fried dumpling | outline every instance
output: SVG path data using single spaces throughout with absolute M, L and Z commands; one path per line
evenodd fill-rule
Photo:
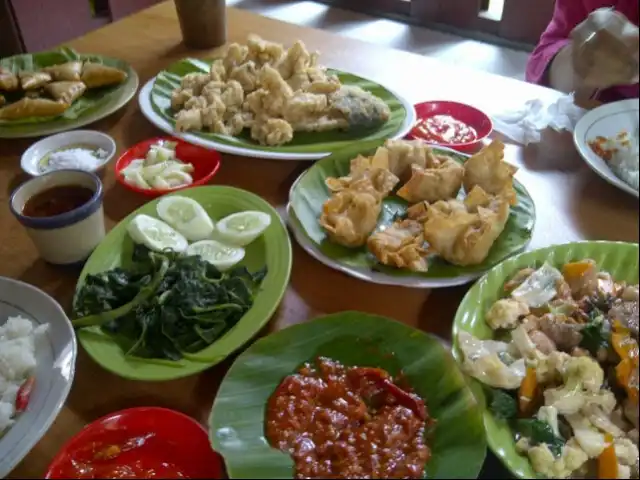
M 381 199 L 387 196 L 397 184 L 400 180 L 394 174 L 384 167 L 374 166 L 374 157 L 365 157 L 360 155 L 351 160 L 350 167 L 350 172 L 348 176 L 340 177 L 329 177 L 324 181 L 330 191 L 337 192 L 348 188 L 359 190 L 365 188 L 371 187 Z M 364 183 L 359 181 L 366 178 Z
M 85 83 L 78 81 L 59 81 L 57 82 L 52 82 L 45 87 L 46 92 L 55 99 L 71 105 L 75 100 L 82 96 L 86 89 Z
M 51 75 L 52 79 L 55 81 L 80 81 L 82 70 L 82 61 L 70 61 L 68 62 L 43 68 L 43 71 Z
M 418 272 L 426 272 L 428 268 L 427 256 L 429 251 L 424 248 L 423 228 L 420 222 L 408 219 L 395 222 L 390 226 L 371 235 L 367 241 L 368 248 L 382 264 L 398 268 L 404 268 Z
M 402 182 L 408 181 L 412 173 L 412 165 L 417 165 L 421 167 L 431 167 L 432 165 L 429 160 L 432 158 L 433 154 L 431 149 L 427 143 L 421 140 L 387 140 L 384 145 L 383 149 L 378 149 L 375 156 L 378 157 L 378 161 L 385 161 L 383 157 L 387 157 L 386 162 L 390 171 L 400 178 Z
M 20 100 L 4 107 L 0 109 L 0 119 L 7 120 L 13 120 L 34 117 L 51 117 L 60 115 L 66 111 L 69 106 L 62 102 L 58 102 L 48 99 L 38 98 L 34 99 L 25 97 Z
M 117 68 L 101 64 L 89 62 L 86 62 L 82 69 L 81 79 L 88 88 L 96 88 L 118 84 L 124 81 L 127 77 L 127 73 L 124 71 Z
M 466 161 L 464 166 L 465 170 L 463 182 L 464 186 L 466 192 L 470 192 L 475 186 L 480 186 L 485 192 L 495 195 L 501 195 L 507 198 L 512 206 L 517 200 L 515 191 L 513 187 L 513 178 L 518 169 L 514 166 L 504 161 L 504 150 L 505 146 L 500 140 L 495 140 L 491 143 Z
M 14 91 L 18 89 L 20 85 L 18 77 L 11 71 L 5 68 L 0 67 L 0 91 Z
M 403 185 L 397 192 L 398 196 L 413 204 L 422 201 L 426 201 L 430 203 L 440 200 L 446 200 L 456 197 L 461 187 L 464 173 L 464 168 L 457 162 L 451 158 L 446 158 L 442 163 L 435 168 L 423 168 L 416 164 L 412 165 L 412 175 L 408 182 Z
M 381 211 L 381 202 L 371 193 L 347 189 L 333 195 L 323 204 L 323 208 L 319 223 L 327 233 L 331 241 L 347 247 L 359 247 L 364 245 L 377 224 L 378 217 Z
M 45 85 L 51 81 L 52 77 L 48 73 L 39 71 L 37 72 L 21 72 L 18 74 L 20 81 L 21 88 L 24 90 L 29 90 L 41 88 Z
M 431 249 L 444 259 L 453 264 L 462 266 L 475 265 L 482 263 L 487 257 L 492 246 L 505 227 L 509 214 L 509 205 L 506 197 L 490 195 L 477 185 L 469 194 L 463 203 L 458 200 L 440 201 L 428 206 L 426 210 L 424 225 L 424 238 L 429 244 Z

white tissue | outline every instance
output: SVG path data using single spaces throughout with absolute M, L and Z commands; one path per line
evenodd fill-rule
M 521 109 L 498 114 L 492 116 L 494 130 L 504 135 L 515 142 L 525 145 L 539 142 L 541 138 L 541 132 L 548 127 L 558 131 L 565 130 L 572 132 L 578 120 L 587 112 L 574 104 L 573 94 L 560 96 L 554 103 L 544 104 L 540 99 L 528 100 Z

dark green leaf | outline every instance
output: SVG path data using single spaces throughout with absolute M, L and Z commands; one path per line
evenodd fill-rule
M 600 310 L 595 307 L 589 314 L 590 319 L 586 326 L 581 330 L 582 338 L 580 343 L 580 347 L 584 348 L 594 355 L 602 348 L 606 349 L 609 347 L 610 331 L 609 324 L 604 321 L 604 316 Z
M 497 418 L 505 420 L 510 420 L 516 417 L 518 409 L 516 400 L 508 393 L 499 389 L 491 389 L 490 394 L 491 402 L 489 406 L 490 410 L 494 415 Z
M 514 430 L 521 435 L 529 439 L 535 444 L 546 444 L 552 453 L 556 456 L 560 455 L 565 444 L 565 440 L 555 435 L 550 425 L 537 419 L 520 419 L 514 422 Z

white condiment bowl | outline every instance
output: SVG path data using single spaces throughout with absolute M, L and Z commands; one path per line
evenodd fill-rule
M 42 258 L 47 262 L 58 265 L 67 265 L 74 264 L 85 261 L 105 236 L 105 228 L 103 208 L 103 187 L 99 178 L 95 173 L 78 170 L 55 170 L 30 179 L 21 185 L 12 193 L 9 203 L 10 210 L 26 230 Z M 54 187 L 69 185 L 86 187 L 94 191 L 91 199 L 82 205 L 65 213 L 46 217 L 30 217 L 23 214 L 24 207 L 28 200 L 39 193 Z
M 30 175 L 37 176 L 47 173 L 41 170 L 40 164 L 43 158 L 50 153 L 68 147 L 72 147 L 76 145 L 83 145 L 90 146 L 103 150 L 107 153 L 98 166 L 87 171 L 94 172 L 98 172 L 112 159 L 116 152 L 116 145 L 113 138 L 101 132 L 89 130 L 74 130 L 50 136 L 43 139 L 35 143 L 24 152 L 21 159 L 21 168 Z

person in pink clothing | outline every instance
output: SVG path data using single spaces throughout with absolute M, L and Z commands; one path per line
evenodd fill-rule
M 638 38 L 639 8 L 638 0 L 556 0 L 553 17 L 528 61 L 526 73 L 527 81 L 548 86 L 566 92 L 580 92 L 607 102 L 625 98 L 639 97 L 638 74 Z M 612 36 L 606 27 L 612 21 L 623 34 L 619 36 Z

